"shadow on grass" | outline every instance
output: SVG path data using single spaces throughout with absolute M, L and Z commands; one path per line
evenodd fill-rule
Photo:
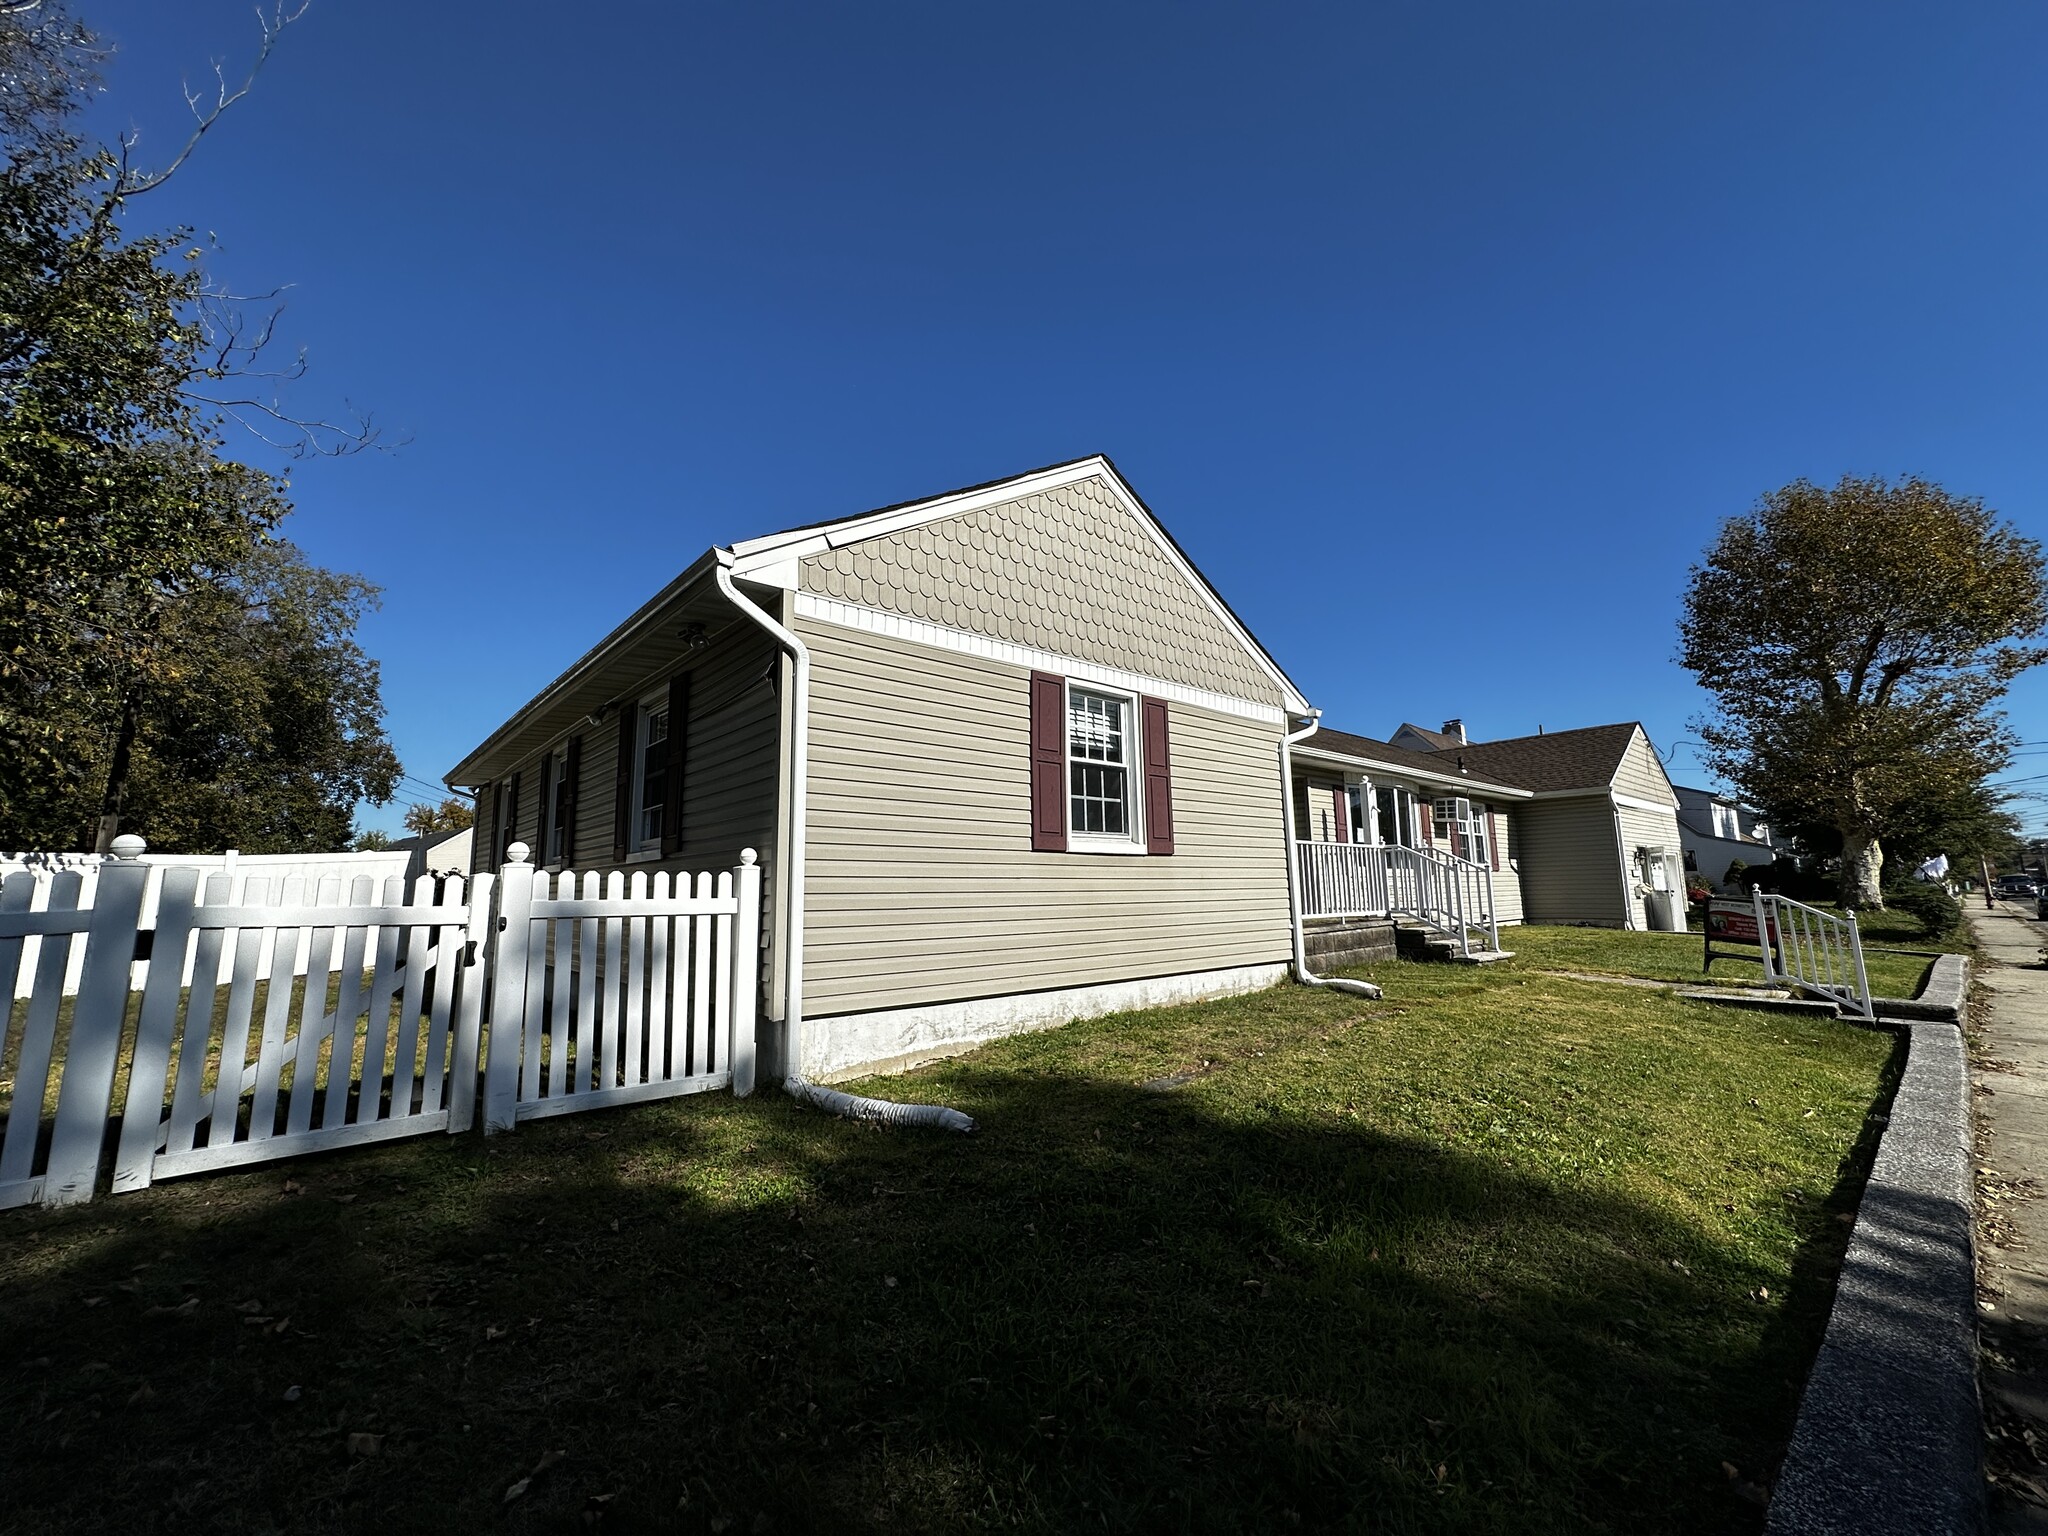
M 770 1094 L 743 1104 L 719 1096 L 529 1126 L 501 1140 L 435 1139 L 169 1187 L 115 1204 L 0 1218 L 7 1305 L 1 1310 L 4 1530 L 908 1530 L 1011 1526 L 1040 1530 L 1743 1531 L 1760 1524 L 1720 1466 L 1760 1476 L 1786 1437 L 1870 1147 L 1858 1147 L 1826 1204 L 1802 1213 L 1792 1281 L 1617 1188 L 1561 1187 L 1465 1154 L 1348 1125 L 1218 1109 L 1194 1086 L 1165 1094 L 1086 1078 L 959 1067 L 947 1087 L 987 1128 L 973 1139 L 895 1134 L 825 1120 Z

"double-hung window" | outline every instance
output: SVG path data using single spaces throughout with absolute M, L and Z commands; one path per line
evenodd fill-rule
M 1434 840 L 1440 845 L 1447 846 L 1458 856 L 1474 863 L 1489 863 L 1491 859 L 1488 818 L 1486 808 L 1462 797 L 1448 797 L 1435 800 L 1432 807 Z
M 636 713 L 637 723 L 631 803 L 632 809 L 633 846 L 636 851 L 661 850 L 664 831 L 663 820 L 667 798 L 668 742 L 670 728 L 668 695 L 665 690 L 642 701 Z
M 1137 803 L 1133 793 L 1136 734 L 1136 702 L 1134 697 L 1070 683 L 1067 695 L 1067 744 L 1070 839 L 1077 845 L 1121 848 L 1143 846 L 1137 843 Z
M 568 845 L 568 824 L 573 792 L 569 776 L 569 748 L 565 745 L 552 750 L 545 761 L 541 794 L 541 842 L 536 861 L 546 866 L 559 866 L 566 860 Z

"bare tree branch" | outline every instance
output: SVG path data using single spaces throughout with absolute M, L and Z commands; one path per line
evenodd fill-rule
M 183 92 L 196 124 L 183 146 L 167 165 L 154 172 L 135 172 L 128 169 L 124 152 L 122 174 L 115 184 L 116 196 L 132 196 L 155 189 L 171 178 L 194 152 L 203 138 L 228 110 L 250 93 L 256 79 L 287 28 L 304 16 L 311 0 L 301 0 L 296 8 L 288 12 L 281 1 L 267 16 L 259 5 L 257 15 L 263 38 L 254 61 L 239 87 L 230 87 L 221 61 L 214 61 L 215 88 L 211 104 L 205 101 L 206 93 L 186 87 Z

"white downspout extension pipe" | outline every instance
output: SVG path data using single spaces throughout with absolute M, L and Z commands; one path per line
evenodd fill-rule
M 1283 823 L 1293 956 L 1292 969 L 1296 980 L 1306 986 L 1325 987 L 1372 999 L 1381 998 L 1382 990 L 1372 983 L 1350 979 L 1317 977 L 1308 969 L 1299 881 L 1298 856 L 1293 806 L 1291 759 L 1292 746 L 1314 734 L 1320 727 L 1321 710 L 1312 708 L 1308 713 L 1309 723 L 1303 730 L 1283 735 L 1279 748 L 1279 758 L 1283 808 Z
M 874 1120 L 893 1125 L 929 1125 L 966 1132 L 974 1130 L 972 1117 L 942 1106 L 900 1104 L 845 1094 L 807 1081 L 802 1074 L 804 909 L 807 811 L 809 652 L 801 640 L 735 587 L 729 571 L 730 553 L 721 550 L 713 576 L 720 590 L 741 614 L 758 624 L 793 661 L 793 697 L 789 750 L 791 783 L 787 870 L 783 893 L 786 952 L 784 963 L 785 1090 L 793 1097 L 843 1117 Z

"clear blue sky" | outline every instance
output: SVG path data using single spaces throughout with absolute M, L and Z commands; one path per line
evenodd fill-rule
M 414 3 L 318 0 L 245 102 L 149 211 L 219 233 L 218 274 L 247 288 L 294 283 L 283 334 L 311 352 L 308 410 L 351 399 L 412 439 L 401 451 L 297 469 L 293 536 L 321 562 L 364 572 L 386 595 L 362 640 L 382 662 L 391 735 L 411 775 L 434 784 L 463 752 L 707 545 L 1107 451 L 1334 724 L 1372 734 L 1460 715 L 1479 738 L 1640 717 L 1684 781 L 1701 777 L 1682 740 L 1703 699 L 1670 659 L 1685 572 L 1721 520 L 1790 478 L 1915 471 L 1986 499 L 2038 538 L 2048 532 L 2048 6 L 2010 5 L 919 5 Z M 254 52 L 248 0 L 75 0 L 118 47 L 101 121 L 137 124 L 160 156 L 182 135 L 179 81 Z M 2048 775 L 2048 678 L 2036 672 L 2010 698 L 2013 721 L 2038 748 L 2012 776 Z

